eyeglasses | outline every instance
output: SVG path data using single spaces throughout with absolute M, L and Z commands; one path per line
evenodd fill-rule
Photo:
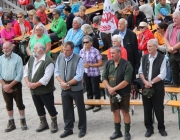
M 156 28 L 158 30 L 161 28 Z
M 143 29 L 145 27 L 142 26 L 140 27 L 139 28 L 139 29 Z
M 53 16 L 58 14 L 52 14 Z
M 22 18 L 22 16 L 18 16 L 17 18 Z
M 83 44 L 88 44 L 90 42 L 83 42 Z

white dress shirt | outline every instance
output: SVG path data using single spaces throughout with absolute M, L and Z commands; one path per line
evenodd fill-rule
M 166 59 L 164 56 L 164 59 L 161 65 L 160 72 L 157 76 L 162 80 L 164 80 L 166 76 Z M 149 55 L 148 58 L 149 56 L 149 62 L 150 62 L 149 66 L 148 81 L 149 81 L 153 80 L 151 79 L 152 75 L 152 69 L 153 63 L 156 58 L 158 53 L 156 52 L 155 56 L 153 56 L 153 57 Z M 139 69 L 139 74 L 143 74 L 142 67 L 142 61 Z
M 46 86 L 50 80 L 54 72 L 54 69 L 55 67 L 53 63 L 50 63 L 46 68 L 44 74 L 44 75 L 39 81 L 42 85 Z M 38 62 L 36 58 L 35 58 L 32 69 L 32 80 L 34 76 L 39 67 L 43 60 L 44 62 L 45 60 L 46 54 L 44 54 Z M 28 68 L 29 70 L 28 65 L 28 63 L 27 63 L 24 70 L 24 76 L 23 76 L 24 78 L 28 76 Z

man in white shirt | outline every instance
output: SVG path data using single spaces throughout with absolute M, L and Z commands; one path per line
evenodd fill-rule
M 158 123 L 158 127 L 159 133 L 163 136 L 167 136 L 167 132 L 165 131 L 164 118 L 164 94 L 165 96 L 164 88 L 164 84 L 163 80 L 165 79 L 166 75 L 166 61 L 165 56 L 157 52 L 158 46 L 158 42 L 156 39 L 152 39 L 148 41 L 147 46 L 149 54 L 147 54 L 142 57 L 142 61 L 139 70 L 139 74 L 141 79 L 143 83 L 143 93 L 145 90 L 147 91 L 151 89 L 151 92 L 153 89 L 154 93 L 155 94 L 150 97 L 142 96 L 144 109 L 144 123 L 147 130 L 145 134 L 145 137 L 150 137 L 154 132 L 153 122 L 152 115 L 152 109 L 154 109 L 155 115 L 157 119 Z
M 25 68 L 24 73 L 24 77 L 27 85 L 31 92 L 33 101 L 35 105 L 38 115 L 40 118 L 40 124 L 36 131 L 39 132 L 49 128 L 48 124 L 46 120 L 46 114 L 44 106 L 45 106 L 49 113 L 51 117 L 52 122 L 51 123 L 51 133 L 53 133 L 57 132 L 58 128 L 57 123 L 57 119 L 56 115 L 58 114 L 54 105 L 54 98 L 53 91 L 55 90 L 54 83 L 54 64 L 52 60 L 49 56 L 47 56 L 45 52 L 46 50 L 45 45 L 39 43 L 34 46 L 34 53 L 32 58 L 31 56 Z
M 33 18 L 33 25 L 34 23 L 33 33 L 31 34 L 35 34 L 36 27 L 40 25 L 41 26 L 44 28 L 44 34 L 48 35 L 48 32 L 46 28 L 41 22 L 40 17 L 38 15 L 34 15 Z

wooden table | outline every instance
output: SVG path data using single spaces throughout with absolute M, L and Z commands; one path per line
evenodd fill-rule
M 98 11 L 103 10 L 104 5 L 102 4 L 104 3 L 99 3 L 98 5 L 100 6 L 98 8 L 94 7 L 88 8 L 85 13 L 87 15 Z
M 50 24 L 45 25 L 45 28 L 48 30 L 50 30 L 52 23 L 48 23 Z
M 108 54 L 108 50 L 104 51 L 100 54 L 104 55 L 107 55 Z
M 27 38 L 30 38 L 30 35 L 28 34 L 24 34 L 26 35 L 22 35 L 14 38 L 12 40 L 16 41 L 20 41 Z
M 53 9 L 46 9 L 45 13 L 47 14 L 45 15 L 51 14 L 53 11 Z

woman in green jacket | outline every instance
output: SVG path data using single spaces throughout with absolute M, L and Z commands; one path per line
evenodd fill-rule
M 52 42 L 56 42 L 63 38 L 64 37 L 65 37 L 67 31 L 66 24 L 63 18 L 61 17 L 60 16 L 60 11 L 58 9 L 54 9 L 52 13 L 53 17 L 54 18 L 52 22 L 51 31 L 53 33 L 50 33 L 50 40 L 51 38 Z

